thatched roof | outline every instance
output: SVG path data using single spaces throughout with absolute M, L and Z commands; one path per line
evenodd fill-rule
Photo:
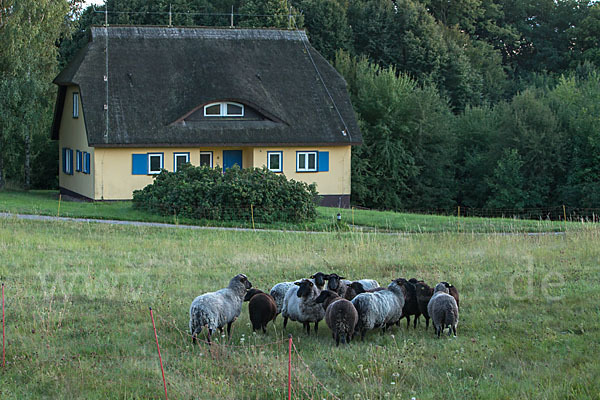
M 79 85 L 89 144 L 99 146 L 247 145 L 360 144 L 362 140 L 343 77 L 308 43 L 305 32 L 295 30 L 138 27 L 92 27 L 89 43 L 59 75 L 54 81 L 60 87 L 52 133 L 52 138 L 57 139 L 66 85 Z M 255 118 L 203 119 L 184 119 L 195 109 L 211 102 L 228 100 L 244 104 Z M 105 48 L 108 41 L 108 132 L 106 136 L 106 71 Z

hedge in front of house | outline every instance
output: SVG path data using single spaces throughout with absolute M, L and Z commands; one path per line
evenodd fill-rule
M 255 221 L 266 222 L 282 221 L 287 222 L 300 222 L 315 220 L 318 197 L 315 185 L 286 179 L 283 174 L 277 174 L 266 169 L 251 168 L 241 169 L 236 167 L 228 169 L 224 174 L 221 168 L 195 167 L 187 164 L 175 172 L 162 171 L 155 179 L 153 183 L 133 193 L 133 207 L 165 215 L 174 215 L 198 219 L 227 220 L 249 220 L 253 211 Z

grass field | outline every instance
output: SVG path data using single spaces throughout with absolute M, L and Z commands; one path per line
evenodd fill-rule
M 94 399 L 119 398 L 130 399 L 163 398 L 162 380 L 148 307 L 153 307 L 171 399 L 280 399 L 286 397 L 287 367 L 287 333 L 292 333 L 298 353 L 309 368 L 295 354 L 293 364 L 294 398 L 332 398 L 327 389 L 340 399 L 418 398 L 483 399 L 598 398 L 600 391 L 600 283 L 598 278 L 600 230 L 592 228 L 563 235 L 526 236 L 442 233 L 422 235 L 383 235 L 359 233 L 330 233 L 314 234 L 251 232 L 196 231 L 65 222 L 34 222 L 0 217 L 0 271 L 5 287 L 7 328 L 7 366 L 0 376 L 1 399 L 77 398 Z M 298 323 L 289 322 L 287 332 L 282 331 L 280 317 L 265 336 L 251 333 L 246 304 L 233 328 L 231 341 L 219 337 L 219 345 L 192 347 L 187 333 L 189 305 L 196 295 L 221 288 L 237 273 L 246 273 L 256 288 L 267 289 L 277 282 L 302 277 L 318 271 L 342 273 L 351 278 L 370 277 L 384 284 L 397 277 L 420 277 L 431 283 L 447 279 L 461 291 L 461 311 L 457 338 L 438 339 L 421 325 L 417 330 L 393 327 L 385 336 L 376 331 L 368 334 L 365 341 L 336 349 L 324 321 L 317 336 L 306 337 Z
M 386 211 L 359 210 L 318 207 L 318 216 L 315 221 L 301 224 L 281 223 L 264 224 L 256 223 L 255 228 L 313 231 L 357 230 L 376 231 L 427 233 L 454 232 L 501 233 L 573 231 L 578 230 L 595 229 L 598 224 L 569 221 L 565 223 L 560 221 L 514 219 L 508 218 L 480 218 L 476 217 L 460 218 L 454 216 L 424 215 Z M 249 212 L 241 211 L 246 216 L 239 221 L 231 221 L 193 220 L 174 216 L 166 217 L 133 209 L 131 201 L 103 202 L 61 201 L 59 207 L 59 197 L 56 191 L 6 191 L 0 191 L 0 212 L 5 212 L 56 216 L 140 221 L 208 226 L 221 226 L 251 228 L 253 226 Z M 337 213 L 341 213 L 342 221 L 341 226 L 335 222 Z

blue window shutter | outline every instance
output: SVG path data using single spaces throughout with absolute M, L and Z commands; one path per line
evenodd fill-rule
M 90 173 L 90 153 L 87 153 L 86 151 L 85 156 L 85 173 L 88 174 Z
M 132 154 L 132 174 L 135 175 L 147 175 L 148 173 L 147 169 L 148 167 L 148 158 L 147 154 Z
M 73 151 L 72 149 L 68 149 L 70 158 L 69 156 L 70 165 L 68 166 L 69 168 L 69 174 L 72 175 L 73 175 Z
M 329 152 L 320 152 L 322 151 L 318 152 L 318 171 L 321 172 L 325 172 L 329 171 Z

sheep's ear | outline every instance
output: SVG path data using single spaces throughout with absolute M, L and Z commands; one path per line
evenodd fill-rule
M 346 277 L 341 277 L 340 275 L 339 279 L 346 279 Z
M 295 285 L 300 286 L 301 282 L 294 282 Z
M 316 278 L 315 277 L 315 274 L 314 274 L 309 277 L 312 279 Z

